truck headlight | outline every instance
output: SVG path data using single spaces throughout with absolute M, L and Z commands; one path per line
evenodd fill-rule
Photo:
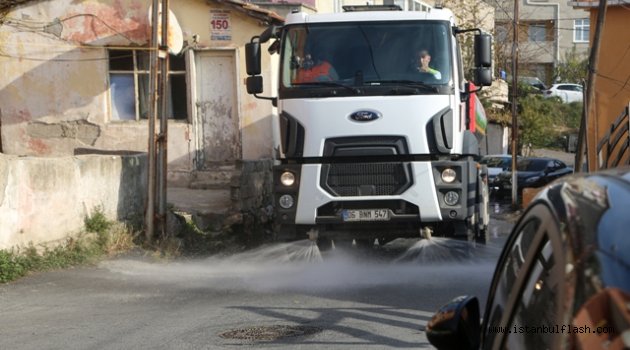
M 456 171 L 451 168 L 447 168 L 442 171 L 441 176 L 442 180 L 446 183 L 452 183 L 456 178 Z
M 293 173 L 286 171 L 282 173 L 280 177 L 280 181 L 282 184 L 283 185 L 288 187 L 293 185 L 295 182 L 295 176 Z
M 444 197 L 444 201 L 447 205 L 452 206 L 458 203 L 459 199 L 459 195 L 457 192 L 453 191 L 449 191 L 445 193 Z
M 293 196 L 286 194 L 284 195 L 282 195 L 279 199 L 279 205 L 284 209 L 288 209 L 294 206 L 294 200 Z

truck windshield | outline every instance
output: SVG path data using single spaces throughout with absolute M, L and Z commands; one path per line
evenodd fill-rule
M 283 89 L 308 89 L 337 86 L 342 86 L 361 89 L 353 91 L 367 91 L 384 87 L 401 86 L 407 89 L 412 88 L 423 93 L 434 93 L 438 91 L 437 87 L 450 84 L 452 69 L 450 30 L 448 23 L 437 21 L 398 21 L 394 22 L 351 22 L 302 24 L 285 27 L 281 61 L 281 81 Z M 328 82 L 328 84 L 318 84 L 318 82 Z

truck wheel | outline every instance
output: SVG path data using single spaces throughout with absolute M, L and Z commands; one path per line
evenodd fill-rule
M 479 229 L 479 231 L 475 240 L 478 243 L 486 245 L 489 241 L 490 237 L 489 236 L 489 231 L 486 225 L 483 228 Z
M 459 222 L 453 223 L 453 238 L 460 240 L 463 240 L 469 242 L 474 242 L 476 235 L 475 228 L 474 230 L 475 225 L 469 223 L 468 219 L 467 222 Z
M 327 237 L 318 237 L 316 241 L 317 246 L 321 253 L 322 252 L 327 251 L 331 249 L 333 245 L 333 242 L 331 238 Z
M 379 246 L 381 246 L 381 247 L 385 245 L 393 240 L 393 238 L 389 237 L 381 237 L 383 238 L 378 238 Z
M 375 238 L 370 238 L 366 239 L 357 239 L 355 240 L 356 244 L 356 248 L 363 250 L 370 250 L 374 248 L 374 242 Z

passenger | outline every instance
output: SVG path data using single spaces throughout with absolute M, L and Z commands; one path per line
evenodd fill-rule
M 432 74 L 436 80 L 441 79 L 441 73 L 437 70 L 430 67 L 429 65 L 431 61 L 431 57 L 427 50 L 422 50 L 418 52 L 416 59 L 417 63 L 416 71 L 420 72 Z
M 320 59 L 314 60 L 311 54 L 306 54 L 303 60 L 301 61 L 294 80 L 293 83 L 323 82 L 328 81 L 334 81 L 339 79 L 339 76 L 333 66 L 325 59 Z

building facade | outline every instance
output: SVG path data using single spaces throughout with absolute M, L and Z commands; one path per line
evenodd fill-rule
M 51 157 L 96 152 L 146 151 L 148 143 L 149 68 L 150 14 L 151 0 L 32 0 L 3 5 L 0 17 L 0 152 L 12 155 Z M 185 186 L 195 179 L 195 173 L 229 169 L 237 160 L 257 160 L 273 158 L 272 105 L 247 94 L 244 83 L 246 75 L 244 45 L 261 32 L 271 23 L 282 24 L 283 18 L 275 13 L 241 1 L 181 0 L 171 2 L 170 32 L 179 38 L 180 46 L 171 48 L 168 91 L 166 95 L 168 110 L 168 178 L 171 184 Z M 266 55 L 262 64 L 264 75 L 273 76 L 271 59 Z M 269 78 L 265 91 L 271 91 L 272 82 Z
M 549 86 L 554 82 L 554 70 L 574 49 L 576 54 L 584 58 L 587 58 L 590 21 L 588 14 L 569 5 L 567 1 L 559 0 L 519 0 L 519 75 L 537 77 Z M 495 31 L 496 42 L 504 44 L 497 46 L 497 50 L 499 70 L 511 71 L 511 55 L 513 36 L 513 24 L 514 2 L 509 0 L 492 0 L 487 2 L 495 8 L 496 33 Z

